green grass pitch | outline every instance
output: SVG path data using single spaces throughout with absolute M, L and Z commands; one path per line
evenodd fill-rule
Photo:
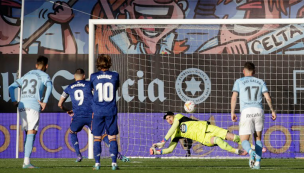
M 304 172 L 304 159 L 266 159 L 262 160 L 262 170 L 252 170 L 249 168 L 247 159 L 131 159 L 131 162 L 125 163 L 119 161 L 118 164 L 121 169 L 116 172 L 127 173 L 152 173 L 156 172 L 171 173 L 193 173 L 197 172 L 204 173 L 243 173 L 248 172 L 271 173 L 283 173 Z M 24 173 L 28 172 L 35 173 L 77 173 L 100 172 L 104 173 L 109 172 L 113 172 L 110 167 L 111 163 L 111 159 L 107 158 L 108 159 L 101 159 L 101 170 L 93 172 L 92 167 L 94 164 L 94 160 L 85 159 L 79 163 L 74 163 L 75 159 L 31 159 L 31 163 L 40 169 L 22 169 L 23 159 L 0 159 L 0 173 Z

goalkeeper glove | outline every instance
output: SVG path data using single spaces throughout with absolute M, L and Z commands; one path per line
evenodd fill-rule
M 166 141 L 164 140 L 158 143 L 153 144 L 153 145 L 151 146 L 157 148 L 155 147 L 160 148 L 164 147 Z
M 162 153 L 162 151 L 161 150 L 157 150 L 153 147 L 151 147 L 150 150 L 150 155 L 161 155 Z

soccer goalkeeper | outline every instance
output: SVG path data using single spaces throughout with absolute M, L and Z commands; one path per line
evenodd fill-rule
M 176 114 L 175 116 L 173 112 L 165 112 L 164 119 L 171 125 L 172 125 L 165 137 L 161 142 L 153 144 L 153 145 L 150 149 L 150 154 L 153 155 L 167 154 L 172 152 L 176 148 L 179 138 L 186 138 L 194 140 L 203 144 L 203 145 L 211 147 L 211 146 L 218 145 L 222 149 L 227 151 L 233 153 L 240 155 L 245 155 L 248 153 L 245 151 L 240 149 L 236 149 L 232 147 L 224 140 L 229 140 L 241 144 L 239 136 L 229 132 L 227 130 L 214 125 L 210 125 L 208 121 L 198 121 L 184 116 L 180 114 Z M 171 136 L 171 142 L 168 148 L 160 150 L 156 150 L 156 148 L 162 148 Z

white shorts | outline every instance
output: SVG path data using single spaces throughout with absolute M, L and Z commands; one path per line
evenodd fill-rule
M 26 108 L 22 108 L 24 109 L 19 109 L 20 116 L 22 123 L 22 130 L 27 130 L 25 131 L 31 130 L 35 130 L 37 131 L 38 129 L 40 113 L 35 110 Z
M 264 110 L 259 108 L 251 107 L 252 108 L 247 108 L 242 111 L 241 114 L 239 126 L 239 135 L 249 135 L 255 133 L 253 132 L 258 132 L 263 130 L 264 124 L 264 118 L 265 120 L 264 114 Z

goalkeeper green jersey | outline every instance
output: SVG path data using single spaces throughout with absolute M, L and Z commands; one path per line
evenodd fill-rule
M 171 141 L 176 141 L 173 139 L 178 138 L 187 138 L 203 143 L 205 137 L 205 133 L 208 126 L 208 125 L 207 121 L 199 121 L 191 119 L 180 114 L 176 114 L 174 117 L 174 121 L 171 128 L 170 129 L 165 137 L 165 140 L 168 140 L 171 136 Z

